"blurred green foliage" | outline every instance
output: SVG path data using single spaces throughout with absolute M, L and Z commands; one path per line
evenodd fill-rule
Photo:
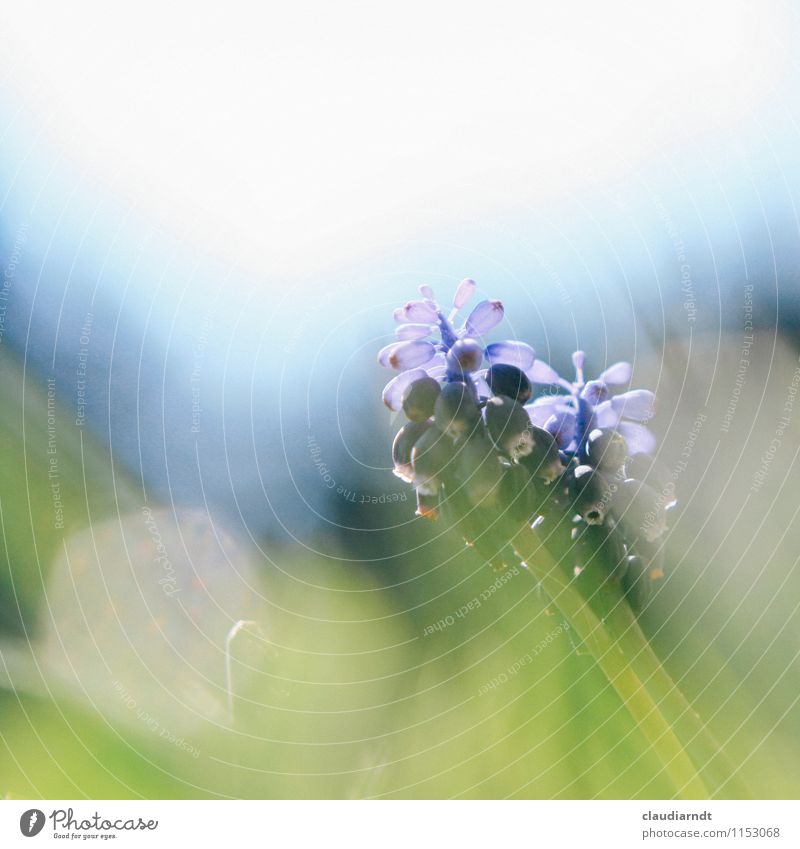
M 135 502 L 130 479 L 113 467 L 109 454 L 88 430 L 75 428 L 70 410 L 73 399 L 64 398 L 55 385 L 25 374 L 19 362 L 6 350 L 0 353 L 0 451 L 2 470 L 0 477 L 0 529 L 4 541 L 0 554 L 0 633 L 21 633 L 26 626 L 32 626 L 51 564 L 60 552 L 62 541 L 72 532 L 112 515 L 129 510 Z
M 266 642 L 246 634 L 232 646 L 235 719 L 202 710 L 187 702 L 158 708 L 142 689 L 133 709 L 109 712 L 96 692 L 49 690 L 47 673 L 35 687 L 36 669 L 19 678 L 20 664 L 33 663 L 21 635 L 18 605 L 31 636 L 43 632 L 43 589 L 70 535 L 141 507 L 131 480 L 111 466 L 108 455 L 74 426 L 56 430 L 66 527 L 55 529 L 47 470 L 47 397 L 41 386 L 25 383 L 16 364 L 4 361 L 0 423 L 3 454 L 0 500 L 5 545 L 0 578 L 4 671 L 18 687 L 0 690 L 0 790 L 13 798 L 410 797 L 660 798 L 670 791 L 645 740 L 592 660 L 563 625 L 559 612 L 523 570 L 501 583 L 473 552 L 438 527 L 410 520 L 411 504 L 393 505 L 378 518 L 370 505 L 347 511 L 350 522 L 380 527 L 391 514 L 401 526 L 369 533 L 371 564 L 356 556 L 357 539 L 322 523 L 302 544 L 263 540 L 255 558 L 257 622 Z M 796 597 L 794 501 L 768 499 L 756 518 L 793 529 L 764 564 L 749 546 L 761 531 L 754 517 L 726 522 L 702 506 L 721 485 L 700 465 L 680 482 L 686 505 L 673 534 L 670 577 L 641 620 L 670 672 L 716 733 L 757 797 L 794 798 L 800 791 Z M 213 656 L 207 681 L 221 705 L 226 695 L 224 658 Z M 166 632 L 156 623 L 131 635 L 139 649 L 158 650 Z M 665 452 L 679 451 L 686 433 L 677 426 L 666 436 Z M 661 376 L 662 398 L 678 391 Z M 94 589 L 78 587 L 91 610 Z M 128 567 L 106 558 L 103 571 Z M 734 560 L 737 548 L 753 569 Z M 704 442 L 697 456 L 708 457 L 712 449 Z M 741 487 L 753 471 L 744 463 Z M 774 388 L 779 399 L 787 370 Z M 69 419 L 59 402 L 58 420 Z

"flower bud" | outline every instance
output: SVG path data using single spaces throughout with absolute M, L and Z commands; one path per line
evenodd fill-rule
M 589 465 L 605 471 L 617 471 L 625 462 L 627 455 L 627 444 L 624 438 L 614 429 L 605 430 L 597 428 L 590 432 L 587 438 L 584 450 Z
M 553 435 L 543 428 L 529 423 L 528 431 L 531 442 L 531 449 L 528 454 L 519 458 L 519 462 L 523 463 L 532 475 L 548 484 L 552 483 L 563 473 L 564 469 L 557 441 Z
M 378 361 L 382 366 L 401 371 L 411 369 L 429 362 L 436 355 L 436 348 L 431 342 L 421 339 L 415 339 L 391 343 L 380 350 L 378 354 Z
M 406 323 L 398 326 L 395 330 L 395 336 L 398 341 L 404 341 L 416 339 L 425 339 L 430 335 L 435 325 L 420 323 Z
M 402 407 L 402 400 L 404 392 L 412 382 L 428 376 L 426 370 L 419 368 L 405 371 L 393 378 L 385 387 L 382 394 L 383 400 L 387 407 L 394 411 L 399 411 Z
M 403 320 L 407 322 L 434 324 L 437 320 L 437 313 L 435 308 L 432 304 L 425 301 L 416 300 L 410 301 L 403 307 L 399 310 Z
M 433 425 L 430 421 L 424 422 L 409 422 L 402 427 L 395 437 L 392 447 L 392 457 L 394 464 L 394 474 L 403 480 L 409 483 L 413 481 L 413 471 L 411 457 L 412 449 L 419 438 Z
M 636 540 L 641 539 L 652 543 L 666 532 L 666 523 L 664 507 L 664 497 L 660 495 L 648 485 L 638 480 L 628 478 L 621 482 L 614 495 L 613 513 L 623 528 L 626 538 L 635 544 Z
M 503 468 L 493 445 L 485 435 L 477 433 L 461 445 L 458 450 L 457 466 L 458 476 L 472 504 L 488 506 L 496 503 L 500 495 L 500 488 L 503 477 Z
M 558 444 L 560 449 L 564 450 L 568 449 L 574 440 L 577 426 L 577 419 L 575 414 L 572 410 L 564 408 L 565 409 L 558 409 L 544 422 L 544 429 L 552 434 Z
M 417 486 L 419 492 L 425 495 L 432 495 L 437 492 L 443 477 L 453 471 L 454 450 L 451 442 L 436 428 L 429 428 L 415 443 L 411 452 L 411 460 L 414 482 Z
M 636 609 L 642 609 L 651 595 L 652 583 L 649 579 L 646 569 L 640 557 L 636 555 L 629 555 L 627 559 L 627 567 L 622 578 L 622 587 L 632 606 Z
M 531 384 L 525 373 L 516 366 L 507 364 L 492 365 L 487 371 L 486 380 L 493 394 L 506 396 L 522 404 L 526 403 L 531 397 Z
M 403 393 L 402 407 L 407 417 L 413 422 L 425 422 L 433 415 L 435 402 L 441 390 L 438 381 L 427 376 L 410 383 Z
M 486 333 L 492 329 L 502 320 L 504 313 L 504 309 L 502 303 L 496 300 L 492 301 L 485 300 L 479 303 L 473 310 L 467 319 L 465 327 L 467 333 L 471 336 L 480 336 Z
M 500 502 L 505 513 L 514 520 L 520 522 L 531 522 L 541 500 L 536 488 L 536 482 L 526 467 L 518 464 L 513 464 L 504 470 L 500 493 Z
M 481 420 L 480 411 L 469 387 L 464 382 L 456 381 L 444 385 L 435 401 L 434 410 L 434 417 L 437 428 L 454 440 L 466 438 L 478 428 Z
M 421 517 L 433 521 L 437 520 L 439 516 L 439 495 L 438 488 L 433 494 L 428 494 L 421 488 L 417 488 L 416 493 L 417 505 L 416 514 Z
M 603 525 L 578 523 L 572 530 L 574 566 L 576 576 L 588 567 L 603 569 L 610 576 L 617 577 L 624 573 L 627 566 L 627 556 L 620 533 L 608 523 Z
M 627 478 L 633 478 L 642 481 L 658 492 L 663 501 L 664 510 L 669 510 L 676 505 L 677 501 L 675 494 L 675 481 L 673 475 L 665 464 L 645 454 L 637 454 L 626 459 L 624 468 Z
M 525 372 L 532 367 L 535 361 L 535 351 L 531 346 L 523 342 L 507 340 L 509 341 L 493 343 L 487 346 L 485 354 L 491 365 L 507 364 L 516 366 Z
M 482 346 L 474 339 L 467 338 L 457 340 L 446 354 L 446 364 L 449 373 L 459 378 L 479 369 L 483 361 L 484 351 Z
M 533 449 L 533 438 L 531 432 L 531 422 L 526 410 L 518 403 L 508 396 L 501 395 L 488 399 L 485 409 L 485 419 L 489 434 L 496 446 L 513 460 L 517 460 L 531 453 Z
M 464 307 L 467 302 L 472 298 L 477 288 L 475 281 L 470 278 L 465 278 L 459 285 L 456 291 L 453 302 L 453 306 L 455 310 L 459 310 Z
M 622 585 L 633 607 L 640 609 L 645 606 L 652 593 L 655 583 L 663 578 L 663 563 L 664 555 L 663 546 L 656 543 L 646 543 L 642 546 L 640 540 L 634 553 L 627 558 L 627 569 L 622 580 Z
M 646 569 L 650 582 L 654 583 L 664 577 L 664 570 L 665 550 L 664 541 L 660 539 L 650 541 L 640 538 L 636 542 L 633 552 L 640 558 Z
M 611 495 L 610 485 L 601 472 L 587 465 L 582 465 L 575 468 L 570 481 L 570 492 L 575 510 L 588 524 L 595 525 L 602 524 L 607 514 Z

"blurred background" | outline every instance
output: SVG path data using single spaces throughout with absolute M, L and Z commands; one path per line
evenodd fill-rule
M 590 373 L 623 358 L 634 363 L 634 383 L 659 396 L 659 458 L 676 474 L 680 500 L 669 533 L 667 578 L 640 619 L 659 656 L 733 759 L 756 797 L 794 798 L 800 791 L 800 617 L 798 459 L 800 448 L 800 235 L 798 231 L 800 83 L 797 10 L 787 3 L 701 2 L 668 4 L 412 3 L 396 9 L 359 2 L 270 4 L 263 8 L 141 4 L 125 11 L 98 3 L 17 5 L 0 12 L 4 36 L 0 76 L 0 792 L 12 797 L 424 797 L 657 798 L 670 792 L 644 739 L 592 661 L 564 628 L 557 610 L 523 572 L 502 584 L 454 535 L 414 517 L 413 493 L 390 472 L 390 441 L 398 426 L 379 399 L 385 380 L 374 353 L 393 337 L 392 310 L 427 282 L 445 301 L 465 275 L 507 308 L 496 338 L 522 338 L 565 375 L 571 350 L 585 349 Z M 508 672 L 544 642 L 548 646 L 516 673 Z

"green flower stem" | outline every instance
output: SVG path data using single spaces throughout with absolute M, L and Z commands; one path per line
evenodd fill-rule
M 632 660 L 634 655 L 642 661 L 645 639 L 640 630 L 627 627 L 619 630 L 599 618 L 590 605 L 564 575 L 536 534 L 527 526 L 518 531 L 513 541 L 517 553 L 559 610 L 600 667 L 650 744 L 674 788 L 675 797 L 683 799 L 708 798 L 710 794 L 694 763 L 678 737 L 672 723 L 665 714 L 663 702 L 656 701 L 634 667 Z M 655 656 L 651 654 L 649 664 L 657 663 Z
M 605 591 L 611 602 L 610 609 L 604 619 L 607 626 L 630 657 L 633 665 L 643 683 L 653 694 L 663 712 L 669 719 L 676 733 L 714 795 L 723 798 L 752 798 L 752 794 L 702 720 L 664 668 L 641 629 L 635 616 L 617 589 L 606 582 Z

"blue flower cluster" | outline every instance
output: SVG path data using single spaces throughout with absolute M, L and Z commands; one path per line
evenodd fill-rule
M 379 351 L 378 363 L 399 372 L 382 391 L 385 404 L 408 419 L 396 436 L 392 448 L 395 474 L 416 488 L 418 515 L 434 520 L 445 510 L 464 536 L 496 569 L 506 567 L 514 556 L 509 542 L 522 522 L 541 529 L 543 539 L 555 547 L 560 560 L 567 550 L 576 576 L 592 563 L 600 562 L 641 601 L 654 580 L 661 577 L 666 514 L 674 504 L 666 477 L 660 493 L 642 481 L 662 478 L 650 457 L 657 441 L 646 425 L 655 413 L 655 395 L 647 390 L 616 391 L 628 384 L 633 373 L 629 363 L 619 362 L 604 370 L 596 379 L 586 380 L 584 352 L 573 354 L 574 381 L 565 380 L 522 341 L 487 342 L 485 336 L 504 319 L 501 301 L 481 300 L 461 323 L 456 320 L 476 294 L 476 283 L 468 278 L 459 284 L 450 310 L 442 310 L 429 286 L 420 286 L 420 297 L 395 310 L 395 340 Z

